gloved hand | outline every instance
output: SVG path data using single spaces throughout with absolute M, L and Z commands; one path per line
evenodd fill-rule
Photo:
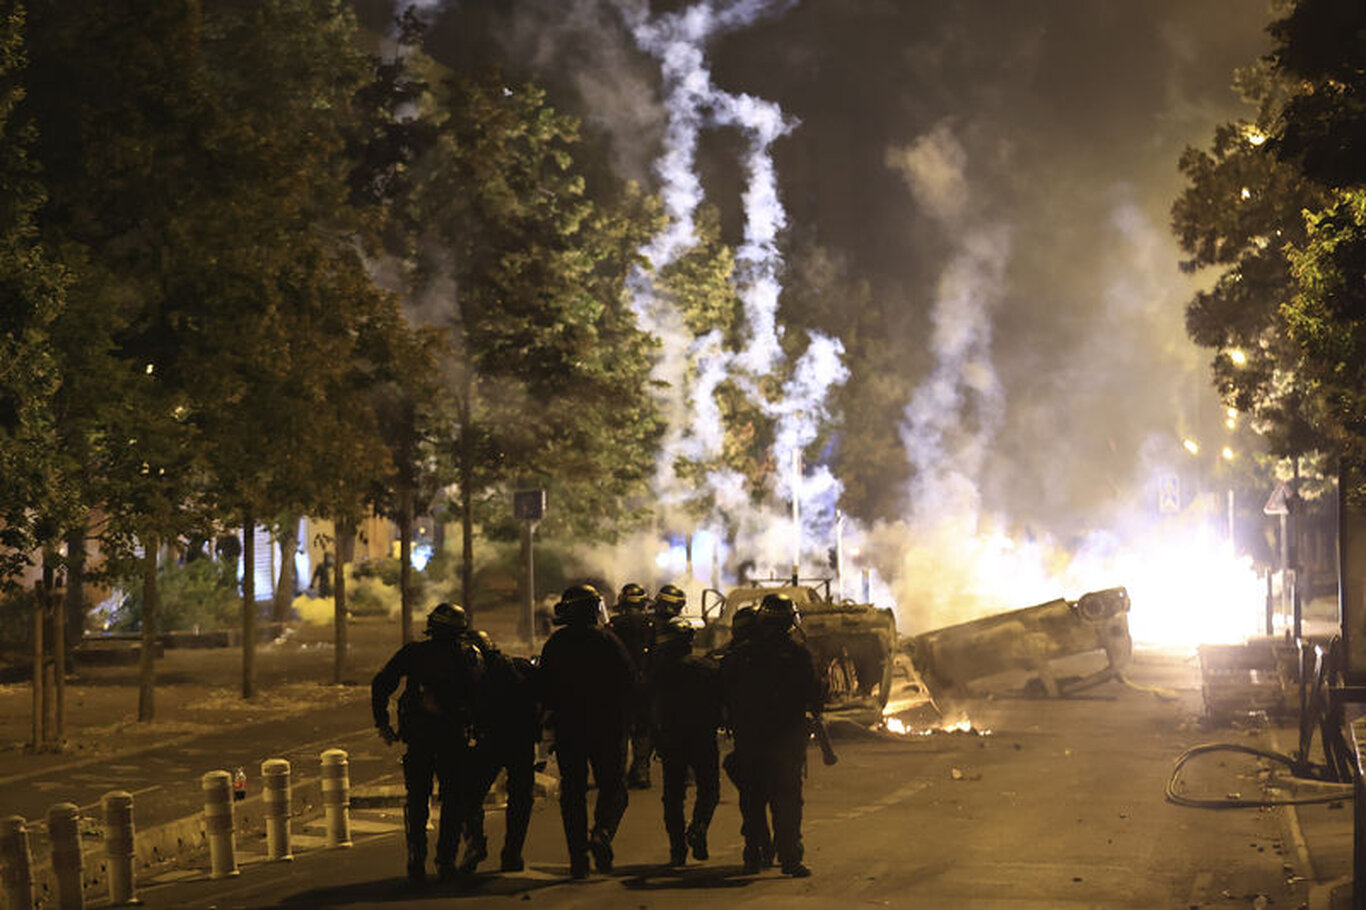
M 398 741 L 398 735 L 391 725 L 385 724 L 377 726 L 377 730 L 380 737 L 388 746 Z

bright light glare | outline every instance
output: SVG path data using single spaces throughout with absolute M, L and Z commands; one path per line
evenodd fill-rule
M 1221 451 L 1221 457 L 1227 461 L 1232 461 L 1235 457 L 1235 452 L 1231 447 L 1225 446 Z
M 1182 440 L 1182 445 L 1185 450 L 1192 455 L 1198 455 L 1200 452 L 1200 445 L 1194 440 L 1190 438 L 1186 438 Z
M 1133 640 L 1138 644 L 1193 646 L 1199 644 L 1234 644 L 1258 633 L 1264 607 L 1264 584 L 1257 576 L 1248 557 L 1234 558 L 1228 551 L 1227 543 L 1212 533 L 1174 534 L 1142 554 L 1131 554 L 1127 571 L 1120 569 L 1116 577 L 1123 578 L 1131 597 L 1130 629 Z
M 1237 348 L 1228 350 L 1228 355 L 1233 364 L 1240 366 L 1246 365 L 1247 361 L 1247 356 L 1245 352 Z
M 895 717 L 887 717 L 885 720 L 885 727 L 889 732 L 900 735 L 907 733 L 907 727 L 901 720 Z
M 1247 187 L 1243 187 L 1240 192 L 1240 198 L 1244 200 L 1250 199 L 1252 195 L 1251 191 Z
M 1247 127 L 1245 130 L 1245 137 L 1250 145 L 1259 146 L 1265 143 L 1268 137 L 1255 127 Z

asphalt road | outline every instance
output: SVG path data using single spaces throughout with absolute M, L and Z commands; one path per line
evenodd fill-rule
M 634 791 L 618 840 L 616 873 L 571 883 L 556 805 L 538 801 L 526 854 L 529 869 L 517 874 L 482 873 L 467 881 L 415 890 L 402 879 L 403 849 L 397 810 L 358 812 L 355 845 L 348 849 L 298 849 L 292 863 L 248 862 L 236 878 L 211 880 L 197 868 L 139 886 L 139 895 L 147 908 L 318 907 L 373 908 L 425 907 L 453 901 L 476 906 L 531 902 L 557 907 L 840 906 L 863 905 L 928 908 L 1168 908 L 1308 906 L 1312 873 L 1303 870 L 1290 819 L 1283 809 L 1214 811 L 1179 807 L 1163 800 L 1174 759 L 1192 745 L 1220 738 L 1255 745 L 1263 734 L 1200 730 L 1199 672 L 1192 659 L 1139 653 L 1130 679 L 1171 690 L 1174 700 L 1108 682 L 1087 698 L 1052 700 L 999 696 L 966 702 L 967 717 L 981 733 L 941 733 L 895 737 L 864 735 L 836 740 L 841 762 L 826 768 L 812 746 L 806 790 L 805 837 L 812 878 L 793 881 L 774 871 L 758 876 L 742 875 L 735 792 L 727 783 L 712 827 L 712 859 L 670 871 L 657 791 Z M 1187 793 L 1218 798 L 1258 792 L 1264 772 L 1252 758 L 1214 756 L 1188 768 Z M 493 813 L 488 828 L 496 843 L 502 832 L 500 815 Z

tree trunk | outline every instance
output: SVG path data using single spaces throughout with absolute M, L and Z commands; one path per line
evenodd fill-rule
M 288 515 L 283 523 L 278 542 L 281 553 L 281 564 L 272 607 L 272 620 L 277 624 L 276 635 L 284 630 L 278 627 L 288 622 L 297 584 L 297 572 L 295 560 L 295 554 L 298 548 L 298 528 L 300 519 L 298 515 Z
M 45 681 L 46 667 L 44 633 L 45 629 L 45 594 L 41 580 L 33 588 L 33 618 L 32 635 L 33 657 L 32 694 L 32 713 L 33 747 L 36 752 L 46 743 L 47 731 L 45 710 L 46 698 Z
M 400 539 L 400 572 L 399 576 L 401 605 L 401 641 L 404 645 L 412 640 L 412 618 L 411 567 L 413 519 L 413 496 L 411 488 L 406 485 L 400 493 L 401 503 L 399 511 Z
M 457 479 L 460 488 L 462 535 L 461 586 L 461 603 L 472 621 L 474 617 L 473 590 L 473 492 L 475 465 L 474 460 L 474 434 L 471 426 L 473 386 L 471 373 L 466 370 L 462 400 L 459 404 L 460 435 L 458 440 Z
M 461 484 L 462 533 L 461 596 L 463 605 L 472 622 L 474 617 L 473 594 L 473 496 L 468 484 Z
M 254 517 L 247 515 L 243 522 L 243 538 L 242 551 L 243 567 L 242 590 L 243 629 L 242 654 L 242 698 L 251 699 L 255 694 L 255 657 L 256 635 L 255 574 L 254 558 L 255 554 L 255 536 Z
M 142 609 L 141 624 L 141 649 L 140 656 L 138 721 L 143 722 L 154 721 L 155 709 L 154 701 L 155 689 L 155 651 L 158 635 L 158 618 L 159 596 L 157 576 L 157 559 L 160 542 L 158 536 L 154 534 L 144 540 Z
M 337 685 L 343 684 L 347 647 L 346 588 L 346 562 L 351 553 L 351 544 L 355 531 L 353 522 L 348 519 L 338 519 L 335 529 L 336 533 L 334 571 L 334 663 L 333 682 Z
M 70 531 L 66 534 L 67 555 L 67 581 L 65 593 L 66 644 L 68 655 L 80 643 L 85 629 L 86 609 L 84 594 L 86 558 L 86 520 L 84 515 Z

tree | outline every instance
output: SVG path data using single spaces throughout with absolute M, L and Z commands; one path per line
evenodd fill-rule
M 1186 312 L 1187 333 L 1195 342 L 1216 352 L 1211 364 L 1215 385 L 1225 403 L 1248 416 L 1251 425 L 1263 435 L 1272 454 L 1293 458 L 1318 449 L 1325 439 L 1312 418 L 1317 407 L 1315 394 L 1303 375 L 1301 353 L 1288 337 L 1280 304 L 1294 294 L 1294 282 L 1284 249 L 1306 236 L 1301 211 L 1318 207 L 1324 197 L 1323 190 L 1269 153 L 1266 141 L 1287 87 L 1263 66 L 1241 71 L 1237 81 L 1245 96 L 1260 105 L 1256 120 L 1219 125 L 1208 150 L 1186 149 L 1179 163 L 1188 185 L 1172 207 L 1172 227 L 1186 258 L 1181 264 L 1183 271 L 1219 270 L 1211 288 L 1197 292 Z
M 37 235 L 34 217 L 45 196 L 31 152 L 35 136 L 32 125 L 15 118 L 15 110 L 24 97 L 22 82 L 25 61 L 25 10 L 16 4 L 0 16 L 0 586 L 9 587 L 39 547 L 49 544 L 62 529 L 63 518 L 72 504 L 63 472 L 57 470 L 58 438 L 52 399 L 60 385 L 58 361 L 50 339 L 53 324 L 65 304 L 66 274 L 44 249 Z
M 455 417 L 451 451 L 458 488 L 463 540 L 462 597 L 472 607 L 472 541 L 477 509 L 492 520 L 493 495 L 510 482 L 533 482 L 550 488 L 555 496 L 554 523 L 587 537 L 611 534 L 604 519 L 615 517 L 646 489 L 660 427 L 648 386 L 652 340 L 638 328 L 626 301 L 626 279 L 651 228 L 649 201 L 630 191 L 605 204 L 591 199 L 574 157 L 578 123 L 548 107 L 541 89 L 488 76 L 452 80 L 439 100 L 435 144 L 422 158 L 407 224 L 426 233 L 414 246 L 412 297 L 444 293 L 432 323 L 449 331 L 452 353 L 446 368 Z
M 1272 23 L 1267 29 L 1278 43 L 1270 56 L 1277 72 L 1292 81 L 1294 88 L 1278 118 L 1271 148 L 1280 160 L 1293 164 L 1306 178 L 1334 189 L 1360 186 L 1366 179 L 1366 46 L 1361 37 L 1366 28 L 1366 6 L 1342 0 L 1297 0 L 1288 14 Z
M 101 532 L 114 564 L 134 558 L 144 565 L 144 637 L 149 643 L 156 633 L 155 563 L 160 545 L 194 523 L 204 477 L 195 446 L 195 428 L 185 420 L 190 377 L 177 369 L 174 275 L 193 267 L 182 240 L 212 183 L 202 169 L 202 138 L 212 134 L 213 117 L 207 99 L 198 8 L 190 4 L 94 2 L 74 5 L 41 0 L 31 4 L 29 92 L 18 110 L 37 135 L 36 148 L 49 198 L 37 218 L 44 242 L 72 276 L 68 304 L 53 325 L 52 339 L 63 381 L 53 401 L 60 448 L 53 468 L 76 483 L 82 505 L 102 504 L 109 519 Z M 139 717 L 146 721 L 154 716 L 152 647 L 144 645 Z
M 222 4 L 212 12 L 215 29 L 205 46 L 222 121 L 221 139 L 208 149 L 222 196 L 193 240 L 207 261 L 181 288 L 186 307 L 179 353 L 204 379 L 192 416 L 212 461 L 214 498 L 222 516 L 243 527 L 245 570 L 243 589 L 243 696 L 254 695 L 255 603 L 252 536 L 259 517 L 335 508 L 338 485 L 361 493 L 388 466 L 381 439 L 358 391 L 383 368 L 360 349 L 385 350 L 367 337 L 377 332 L 403 332 L 394 300 L 373 286 L 355 243 L 365 224 L 350 202 L 346 128 L 368 71 L 350 10 L 334 0 L 273 0 L 267 3 Z
M 1277 117 L 1268 147 L 1279 162 L 1332 191 L 1315 206 L 1307 206 L 1306 233 L 1291 239 L 1287 251 L 1296 285 L 1295 294 L 1280 307 L 1321 407 L 1312 415 L 1338 457 L 1359 466 L 1366 461 L 1366 374 L 1361 367 L 1366 339 L 1366 142 L 1366 50 L 1359 39 L 1366 29 L 1366 8 L 1356 4 L 1318 0 L 1299 0 L 1286 16 L 1273 23 L 1269 30 L 1278 43 L 1271 56 L 1276 71 L 1295 88 Z M 1356 499 L 1366 495 L 1360 481 L 1347 493 Z

